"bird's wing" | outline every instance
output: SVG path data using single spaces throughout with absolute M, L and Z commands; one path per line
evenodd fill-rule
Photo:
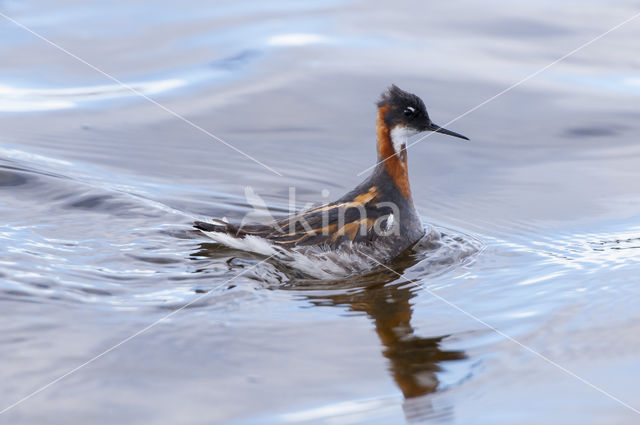
M 356 205 L 349 203 L 335 203 L 309 210 L 290 216 L 277 222 L 279 230 L 271 233 L 268 238 L 278 244 L 291 245 L 322 245 L 337 246 L 347 241 L 358 242 L 372 241 L 379 236 L 379 230 L 385 230 L 390 212 L 385 208 L 380 208 L 375 205 Z
M 220 221 L 213 223 L 196 222 L 196 227 L 202 230 L 212 232 L 222 232 L 234 237 L 241 238 L 249 235 L 263 238 L 284 247 L 290 247 L 304 245 L 327 245 L 335 248 L 344 242 L 363 242 L 372 241 L 389 231 L 392 225 L 396 225 L 391 208 L 378 201 L 377 187 L 372 187 L 366 192 L 360 193 L 352 197 L 297 213 L 276 221 L 268 225 L 246 225 L 238 226 Z

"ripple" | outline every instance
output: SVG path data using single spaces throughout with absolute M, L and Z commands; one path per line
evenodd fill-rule
M 603 269 L 616 269 L 636 266 L 640 261 L 640 227 L 634 227 L 629 230 L 603 233 L 579 233 L 549 240 L 543 240 L 531 242 L 537 249 L 538 253 L 546 258 L 546 263 L 563 265 L 570 269 L 576 269 L 583 270 L 591 274 Z
M 15 87 L 4 84 L 0 86 L 0 112 L 17 112 L 38 111 L 67 109 L 77 107 L 81 103 L 91 101 L 98 101 L 143 95 L 159 94 L 187 85 L 184 80 L 175 78 L 126 84 L 117 84 L 62 88 L 43 88 Z

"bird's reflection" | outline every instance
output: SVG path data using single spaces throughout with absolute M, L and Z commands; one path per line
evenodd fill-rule
M 465 359 L 467 355 L 462 351 L 441 349 L 441 344 L 446 335 L 434 337 L 422 337 L 416 334 L 411 322 L 413 311 L 411 300 L 417 295 L 416 286 L 389 271 L 377 270 L 374 274 L 352 279 L 342 283 L 348 288 L 355 289 L 332 295 L 319 295 L 309 294 L 305 296 L 314 304 L 340 306 L 355 312 L 365 312 L 375 326 L 375 330 L 383 346 L 382 353 L 389 361 L 391 374 L 405 398 L 413 398 L 437 391 L 439 383 L 436 373 L 441 370 L 440 362 Z M 395 265 L 395 270 L 401 274 L 405 267 L 412 262 L 408 256 L 404 261 Z M 333 282 L 331 288 L 336 289 L 337 282 Z
M 424 337 L 417 335 L 412 325 L 413 306 L 411 301 L 417 294 L 418 287 L 388 270 L 379 269 L 367 275 L 332 281 L 307 280 L 296 277 L 287 284 L 279 286 L 279 289 L 291 290 L 303 295 L 311 304 L 319 306 L 334 306 L 366 314 L 374 324 L 376 332 L 381 342 L 383 356 L 389 360 L 389 366 L 392 377 L 406 400 L 417 398 L 437 391 L 439 384 L 437 372 L 441 371 L 441 362 L 459 360 L 467 357 L 464 351 L 442 349 L 442 341 L 447 335 L 432 337 Z M 409 420 L 433 414 L 429 401 L 425 399 L 424 403 L 411 402 L 411 408 L 405 403 L 405 412 Z M 228 250 L 216 244 L 202 244 L 196 255 L 212 258 L 220 258 L 229 254 Z M 394 261 L 391 267 L 399 274 L 420 260 L 413 256 L 407 255 Z

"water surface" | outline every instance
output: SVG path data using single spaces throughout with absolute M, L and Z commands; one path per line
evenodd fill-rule
M 225 249 L 191 229 L 192 220 L 215 216 L 238 221 L 253 210 L 244 197 L 248 185 L 280 216 L 288 211 L 290 187 L 295 187 L 296 207 L 340 196 L 360 182 L 375 159 L 374 101 L 390 82 L 422 96 L 434 121 L 443 125 L 640 11 L 636 2 L 455 2 L 436 4 L 408 1 L 379 6 L 350 1 L 213 3 L 193 0 L 186 2 L 0 2 L 0 11 L 278 172 L 271 171 L 5 19 L 0 18 L 0 344 L 0 411 L 167 315 L 167 319 L 0 415 L 0 424 L 64 423 L 315 424 L 325 423 L 622 424 L 637 423 L 639 361 L 640 181 L 638 44 L 640 21 L 633 21 L 448 126 L 472 139 L 469 144 L 442 136 L 430 137 L 408 151 L 413 197 L 426 225 L 444 236 L 427 240 L 386 268 L 346 279 L 316 280 L 260 256 Z

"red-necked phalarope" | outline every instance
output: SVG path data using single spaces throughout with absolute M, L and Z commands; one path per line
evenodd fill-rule
M 377 128 L 377 164 L 371 175 L 353 190 L 334 202 L 297 213 L 266 225 L 251 225 L 237 226 L 215 218 L 212 222 L 194 222 L 196 227 L 215 240 L 230 247 L 270 255 L 276 254 L 285 261 L 296 262 L 303 268 L 315 269 L 319 261 L 323 263 L 312 275 L 321 276 L 357 272 L 372 268 L 371 261 L 363 261 L 362 253 L 383 263 L 392 259 L 422 238 L 426 232 L 413 203 L 408 176 L 406 143 L 408 138 L 421 132 L 432 131 L 468 140 L 465 136 L 445 129 L 431 122 L 423 101 L 418 97 L 393 85 L 382 94 L 378 103 Z

